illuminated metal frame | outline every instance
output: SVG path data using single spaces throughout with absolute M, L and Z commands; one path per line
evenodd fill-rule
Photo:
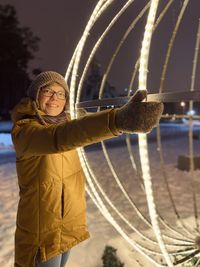
M 152 94 L 148 94 L 147 97 L 147 101 L 159 101 L 164 103 L 179 102 L 183 101 L 187 102 L 192 101 L 196 102 L 200 102 L 200 90 L 194 90 L 196 91 L 184 92 L 172 92 L 166 93 Z M 128 101 L 131 97 L 114 97 L 116 98 L 98 99 L 76 103 L 76 107 L 77 109 L 82 108 L 103 107 L 112 106 L 121 106 L 127 103 Z
M 175 235 L 181 237 L 181 241 L 176 238 L 170 238 L 161 233 L 158 222 L 158 213 L 157 213 L 154 201 L 150 171 L 148 155 L 147 140 L 146 135 L 139 135 L 139 141 L 140 155 L 142 166 L 143 178 L 152 226 L 159 246 L 167 266 L 173 266 L 171 255 L 183 255 L 189 253 L 191 254 L 185 257 L 180 260 L 175 262 L 175 266 L 187 261 L 191 258 L 199 253 L 195 248 L 194 234 L 184 228 L 186 235 L 174 230 L 170 228 Z M 77 117 L 76 110 L 80 108 L 102 107 L 115 106 L 120 106 L 124 104 L 128 101 L 129 97 L 124 97 L 108 99 L 100 99 L 89 101 L 78 103 L 80 95 L 82 83 L 84 79 L 84 73 L 82 76 L 78 88 L 78 92 L 75 100 L 75 94 L 77 86 L 78 68 L 85 43 L 93 26 L 101 15 L 115 0 L 99 0 L 87 24 L 84 32 L 76 48 L 66 74 L 66 81 L 69 80 L 70 73 L 72 73 L 70 87 L 70 111 L 72 119 Z M 80 148 L 78 151 L 82 166 L 84 170 L 87 180 L 87 191 L 96 205 L 107 219 L 131 246 L 147 258 L 157 266 L 162 266 L 150 255 L 160 255 L 161 252 L 151 251 L 138 243 L 131 239 L 112 216 L 95 187 L 97 181 L 95 176 L 90 168 L 84 149 Z M 146 24 L 140 57 L 136 65 L 133 78 L 139 66 L 139 79 L 138 90 L 145 90 L 148 88 L 147 84 L 148 62 L 152 33 L 156 26 L 155 17 L 157 10 L 159 0 L 150 0 L 150 6 L 149 13 Z M 176 102 L 185 101 L 196 102 L 200 100 L 200 92 L 192 90 L 189 92 L 172 93 L 172 92 L 162 94 L 163 84 L 172 48 L 178 29 L 189 0 L 184 0 L 169 46 L 166 59 L 163 69 L 160 94 L 149 94 L 146 101 Z M 181 251 L 169 252 L 165 249 L 174 245 L 166 243 L 166 238 L 176 243 L 177 246 L 180 241 L 180 247 L 191 245 L 191 247 L 187 250 Z M 91 56 L 86 65 L 84 72 L 86 73 L 89 63 L 98 46 L 97 45 L 92 52 Z M 135 0 L 129 0 L 123 8 L 124 11 Z M 118 19 L 121 10 L 113 20 L 107 29 L 108 32 L 114 21 Z M 117 209 L 116 211 L 131 228 L 132 226 L 122 215 Z M 115 209 L 114 205 L 104 196 L 105 200 Z M 102 147 L 106 156 L 106 149 L 102 141 Z M 113 168 L 109 158 L 107 159 L 111 169 Z M 170 227 L 163 221 L 161 221 L 168 229 Z M 171 0 L 166 5 L 166 6 L 172 4 Z M 99 38 L 99 45 L 103 38 Z M 193 86 L 195 76 L 193 74 Z M 102 187 L 101 189 L 101 194 L 103 194 Z M 101 90 L 103 86 L 103 80 L 102 82 Z M 103 34 L 107 34 L 106 30 Z M 133 82 L 134 78 L 130 81 Z

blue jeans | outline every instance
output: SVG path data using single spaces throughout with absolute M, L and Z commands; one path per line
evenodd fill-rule
M 35 263 L 35 267 L 65 267 L 66 262 L 67 262 L 70 252 L 71 251 L 68 251 L 64 253 L 54 257 L 45 262 L 41 262 L 39 261 L 37 255 L 36 258 Z

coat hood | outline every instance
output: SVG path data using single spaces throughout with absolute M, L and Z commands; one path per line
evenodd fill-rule
M 33 104 L 33 100 L 32 99 L 27 97 L 28 98 L 22 98 L 20 102 L 15 106 L 11 113 L 11 118 L 13 123 L 15 123 L 20 120 L 23 119 L 30 117 L 28 116 L 33 116 L 37 115 L 37 112 L 41 115 L 45 115 L 45 113 L 39 110 L 36 111 Z

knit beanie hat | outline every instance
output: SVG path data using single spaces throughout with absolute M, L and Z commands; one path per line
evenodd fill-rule
M 47 72 L 43 72 L 36 76 L 36 77 L 32 82 L 29 87 L 27 91 L 27 96 L 31 98 L 37 102 L 38 95 L 40 88 L 44 87 L 55 82 L 57 83 L 65 89 L 66 93 L 66 95 L 69 95 L 69 89 L 65 80 L 63 76 L 56 72 L 52 71 L 45 71 Z

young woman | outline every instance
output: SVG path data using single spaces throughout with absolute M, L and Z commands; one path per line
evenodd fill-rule
M 89 237 L 86 224 L 86 209 L 84 183 L 84 176 L 77 153 L 76 148 L 117 136 L 123 133 L 147 133 L 158 123 L 163 111 L 163 104 L 156 102 L 141 102 L 146 96 L 146 91 L 138 91 L 127 104 L 118 109 L 110 109 L 72 120 L 66 113 L 69 103 L 69 89 L 63 77 L 57 73 L 49 70 L 38 75 L 28 89 L 28 97 L 23 99 L 14 109 L 12 115 L 13 122 L 12 137 L 16 152 L 16 165 L 18 177 L 20 201 L 18 206 L 15 239 L 15 267 L 56 267 L 65 266 L 71 248 Z

